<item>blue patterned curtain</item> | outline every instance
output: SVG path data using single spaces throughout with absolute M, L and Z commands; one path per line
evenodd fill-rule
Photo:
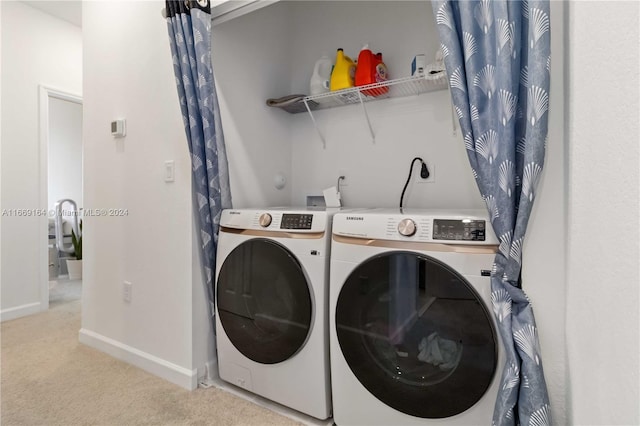
M 523 245 L 525 233 L 543 166 L 547 133 L 550 72 L 550 18 L 548 1 L 483 0 L 479 1 L 434 0 L 432 4 L 450 81 L 451 94 L 474 175 L 491 217 L 493 227 L 500 241 L 491 280 L 493 309 L 506 353 L 506 364 L 502 373 L 500 391 L 495 405 L 493 425 L 543 425 L 551 423 L 549 400 L 542 366 L 536 326 L 532 306 L 520 285 Z
M 232 206 L 229 182 L 226 152 L 213 73 L 211 58 L 211 18 L 209 0 L 204 0 L 192 1 L 166 1 L 167 22 L 176 82 L 186 135 L 191 156 L 194 199 L 197 212 L 203 274 L 210 302 L 210 315 L 214 314 L 214 297 L 213 284 L 220 212 Z

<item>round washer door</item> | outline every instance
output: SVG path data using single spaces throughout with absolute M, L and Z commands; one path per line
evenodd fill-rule
M 238 351 L 251 360 L 264 364 L 274 364 L 287 360 L 300 350 L 304 344 L 311 327 L 312 305 L 308 282 L 297 258 L 283 246 L 271 240 L 261 239 L 253 239 L 241 244 L 233 250 L 225 260 L 220 270 L 217 283 L 217 304 L 220 322 L 227 336 Z
M 374 257 L 359 265 L 350 275 L 341 289 L 336 306 L 336 330 L 340 348 L 352 372 L 368 391 L 385 404 L 404 413 L 421 418 L 446 418 L 463 412 L 475 404 L 486 392 L 494 377 L 497 361 L 497 340 L 491 317 L 480 297 L 463 276 L 432 257 L 406 252 L 393 252 Z

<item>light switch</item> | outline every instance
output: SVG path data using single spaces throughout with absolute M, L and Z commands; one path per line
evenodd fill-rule
M 164 162 L 164 178 L 165 182 L 174 182 L 175 180 L 175 163 L 173 160 L 169 160 Z

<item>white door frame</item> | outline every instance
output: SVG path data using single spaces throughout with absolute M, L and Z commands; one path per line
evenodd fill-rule
M 53 98 L 73 102 L 82 105 L 82 96 L 63 90 L 40 84 L 39 89 L 39 160 L 40 164 L 39 168 L 40 172 L 39 179 L 39 208 L 43 211 L 48 211 L 48 156 L 49 134 L 49 99 Z M 49 215 L 41 215 L 39 223 L 40 234 L 39 244 L 40 248 L 39 265 L 40 289 L 40 304 L 42 312 L 49 310 L 49 296 L 48 247 L 49 243 L 48 238 L 48 221 Z

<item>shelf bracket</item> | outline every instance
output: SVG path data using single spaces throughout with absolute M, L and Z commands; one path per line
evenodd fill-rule
M 372 142 L 375 143 L 375 136 L 370 120 L 365 104 L 362 98 L 362 95 L 360 91 L 358 91 L 359 100 L 361 105 L 362 105 L 363 111 L 366 118 L 370 133 L 372 138 Z
M 320 138 L 322 142 L 323 146 L 323 149 L 326 149 L 326 141 L 324 136 L 320 130 L 320 129 L 317 123 L 309 106 L 306 98 L 303 99 L 303 100 L 308 113 Z

